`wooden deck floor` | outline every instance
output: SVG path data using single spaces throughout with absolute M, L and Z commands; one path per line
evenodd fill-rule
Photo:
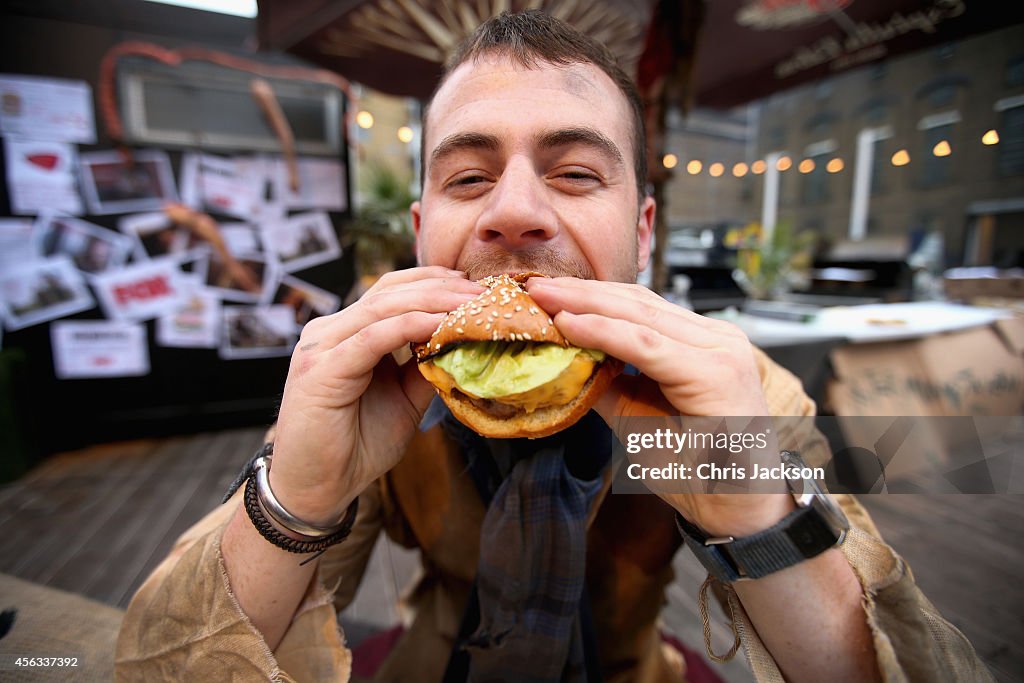
M 111 605 L 125 607 L 140 583 L 165 555 L 176 537 L 216 504 L 242 464 L 261 442 L 262 429 L 244 429 L 157 440 L 144 440 L 97 446 L 52 457 L 18 481 L 0 489 L 0 572 L 87 596 Z M 969 637 L 1000 682 L 1024 680 L 1024 586 L 1019 578 L 1024 564 L 1024 509 L 1021 496 L 887 495 L 863 499 L 886 538 L 909 561 L 919 584 L 942 613 Z M 359 595 L 341 617 L 350 639 L 356 642 L 369 632 L 395 624 L 397 596 L 415 569 L 416 555 L 384 540 L 377 545 Z M 677 580 L 670 590 L 663 616 L 665 628 L 695 649 L 703 649 L 696 594 L 704 573 L 690 553 L 680 553 L 676 560 Z M 731 683 L 753 680 L 741 656 L 717 670 Z M 718 612 L 713 633 L 716 651 L 727 650 L 729 639 L 723 616 Z

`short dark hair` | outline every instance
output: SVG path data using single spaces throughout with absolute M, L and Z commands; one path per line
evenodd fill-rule
M 616 59 L 604 45 L 562 21 L 539 10 L 533 9 L 519 12 L 504 11 L 479 26 L 474 33 L 464 40 L 444 65 L 442 76 L 423 112 L 424 130 L 420 145 L 425 145 L 425 134 L 430 104 L 450 75 L 460 66 L 470 60 L 477 60 L 486 55 L 499 54 L 526 68 L 535 68 L 541 61 L 557 65 L 592 64 L 609 76 L 628 102 L 633 120 L 634 167 L 639 201 L 646 197 L 647 154 L 643 105 L 634 82 L 619 65 Z M 421 152 L 421 165 L 426 153 L 424 148 Z

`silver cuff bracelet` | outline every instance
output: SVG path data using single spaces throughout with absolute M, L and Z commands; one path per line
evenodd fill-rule
M 337 524 L 330 527 L 321 527 L 310 524 L 300 519 L 287 510 L 278 500 L 271 489 L 269 482 L 269 472 L 272 459 L 272 455 L 267 454 L 257 458 L 253 463 L 257 496 L 261 506 L 280 531 L 304 537 L 309 540 L 318 540 L 336 534 L 346 525 L 350 527 L 352 523 L 350 518 L 351 507 L 342 517 Z

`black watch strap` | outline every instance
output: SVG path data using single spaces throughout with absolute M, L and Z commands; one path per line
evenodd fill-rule
M 755 534 L 741 538 L 723 537 L 719 538 L 711 537 L 676 513 L 677 527 L 696 557 L 715 578 L 728 583 L 743 579 L 760 578 L 813 557 L 842 542 L 846 531 L 833 528 L 813 506 L 805 506 L 793 511 L 773 526 Z

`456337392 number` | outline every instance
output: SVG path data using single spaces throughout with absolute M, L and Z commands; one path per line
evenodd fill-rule
M 13 665 L 18 668 L 56 668 L 75 667 L 79 666 L 79 657 L 58 657 L 18 656 L 13 658 Z

